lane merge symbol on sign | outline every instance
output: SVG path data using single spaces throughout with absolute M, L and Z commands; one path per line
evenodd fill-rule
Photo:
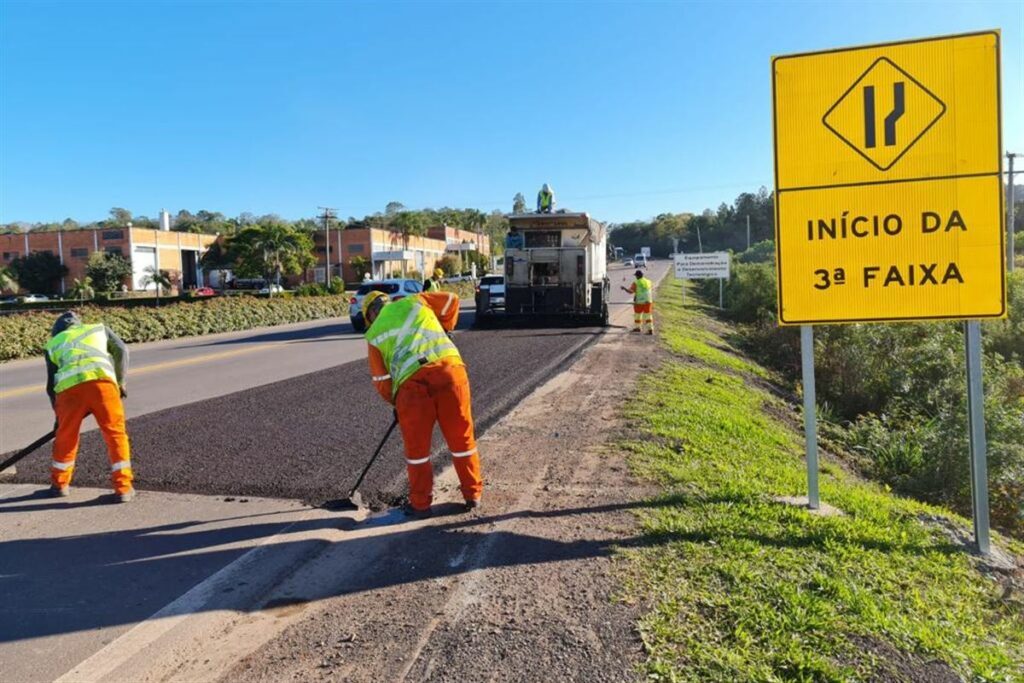
M 772 59 L 773 133 L 775 152 L 775 214 L 777 287 L 780 324 L 793 325 L 911 320 L 1000 318 L 1006 314 L 1006 298 L 998 30 L 779 56 Z
M 886 57 L 880 57 L 848 88 L 822 117 L 824 125 L 857 153 L 879 170 L 888 171 L 946 112 L 946 104 L 919 81 Z M 880 127 L 882 132 L 881 141 L 878 134 Z

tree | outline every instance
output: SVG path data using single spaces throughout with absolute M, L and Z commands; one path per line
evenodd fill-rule
M 96 291 L 103 293 L 109 293 L 119 288 L 124 281 L 132 276 L 132 264 L 120 254 L 112 254 L 100 252 L 94 252 L 88 260 L 85 271 L 86 276 L 90 278 Z
M 315 264 L 316 260 L 313 254 L 313 239 L 308 233 L 298 231 L 282 223 L 274 223 L 245 228 L 232 239 L 232 248 L 236 249 L 237 256 L 237 271 L 244 277 L 262 276 L 273 280 L 279 286 L 282 274 L 300 274 Z
M 362 256 L 357 255 L 350 258 L 349 263 L 355 272 L 357 280 L 362 281 L 367 273 L 370 272 L 371 264 L 369 260 Z
M 149 285 L 155 285 L 157 296 L 157 305 L 158 307 L 163 288 L 171 289 L 174 284 L 174 279 L 169 271 L 155 268 L 155 266 L 147 266 L 144 270 L 144 274 L 140 282 L 143 287 L 148 289 Z
M 95 297 L 95 290 L 90 277 L 86 276 L 81 279 L 75 279 L 72 286 L 69 291 L 70 295 L 79 299 L 80 303 L 87 299 L 91 299 Z
M 110 217 L 110 221 L 112 225 L 123 227 L 132 221 L 132 213 L 127 209 L 119 207 L 112 207 L 109 213 Z
M 59 288 L 60 280 L 68 273 L 68 269 L 61 263 L 58 257 L 49 252 L 37 252 L 12 260 L 10 266 L 15 278 L 22 288 L 32 293 L 55 294 Z
M 395 215 L 392 222 L 393 226 L 402 234 L 404 249 L 408 250 L 409 244 L 409 239 L 411 235 L 422 235 L 426 233 L 427 229 L 427 223 L 425 217 L 422 213 L 413 211 L 402 211 Z M 406 267 L 406 262 L 404 258 L 402 261 L 402 272 L 405 273 Z
M 406 208 L 401 202 L 395 201 L 391 201 L 386 205 L 385 210 L 385 216 L 392 216 L 398 213 L 406 210 Z
M 525 198 L 521 192 L 517 192 L 513 200 L 512 214 L 521 214 L 527 212 L 527 206 Z
M 0 266 L 0 292 L 5 291 L 10 291 L 13 293 L 17 293 L 20 287 L 13 269 L 8 266 Z
M 218 271 L 220 287 L 223 287 L 226 281 L 226 273 L 234 268 L 238 259 L 237 250 L 231 247 L 233 240 L 221 235 L 203 254 L 200 260 L 200 266 L 206 271 Z

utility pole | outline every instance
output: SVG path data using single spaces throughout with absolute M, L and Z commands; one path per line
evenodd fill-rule
M 336 209 L 328 207 L 317 207 L 324 212 L 320 217 L 323 222 L 325 233 L 325 244 L 326 250 L 325 255 L 326 259 L 325 264 L 325 287 L 330 285 L 331 281 L 331 258 L 330 235 L 330 222 L 334 215 Z
M 1015 259 L 1015 236 L 1014 232 L 1015 214 L 1014 165 L 1014 161 L 1017 154 L 1008 152 L 1005 154 L 1008 159 L 1008 203 L 1007 250 L 1007 269 L 1010 274 L 1014 271 Z
M 697 235 L 698 241 L 699 253 L 703 253 L 700 229 L 699 225 L 697 225 L 696 228 Z
M 746 216 L 746 240 L 747 250 L 749 250 L 751 246 L 751 236 L 750 217 L 748 213 Z

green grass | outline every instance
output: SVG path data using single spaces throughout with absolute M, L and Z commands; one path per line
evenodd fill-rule
M 962 521 L 943 510 L 891 495 L 882 487 L 861 481 L 835 465 L 822 468 L 821 499 L 843 510 L 844 516 L 818 516 L 772 499 L 806 493 L 801 436 L 764 408 L 785 409 L 751 379 L 767 376 L 746 360 L 732 356 L 699 309 L 680 310 L 678 282 L 669 281 L 659 299 L 662 338 L 674 357 L 657 372 L 643 376 L 640 394 L 647 399 L 629 415 L 642 438 L 626 443 L 635 472 L 662 485 L 665 495 L 640 513 L 644 544 L 624 553 L 629 558 L 625 597 L 648 608 L 639 625 L 648 656 L 646 670 L 651 680 L 720 681 L 842 681 L 871 679 L 882 663 L 861 645 L 865 640 L 888 643 L 899 651 L 945 662 L 968 680 L 1024 681 L 1024 616 L 1001 599 L 999 586 L 973 569 L 970 558 L 937 529 L 918 520 L 924 514 Z

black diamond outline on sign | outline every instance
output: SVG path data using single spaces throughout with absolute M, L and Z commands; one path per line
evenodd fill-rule
M 945 103 L 920 82 L 885 56 L 877 58 L 838 99 L 821 118 L 823 125 L 861 156 L 878 169 L 884 172 L 888 170 L 900 160 L 916 143 L 945 113 L 947 109 Z M 883 61 L 887 63 L 915 84 L 940 105 L 941 110 L 929 124 L 886 166 L 881 166 L 868 156 L 856 145 L 827 123 L 827 118 L 838 106 L 879 63 Z

